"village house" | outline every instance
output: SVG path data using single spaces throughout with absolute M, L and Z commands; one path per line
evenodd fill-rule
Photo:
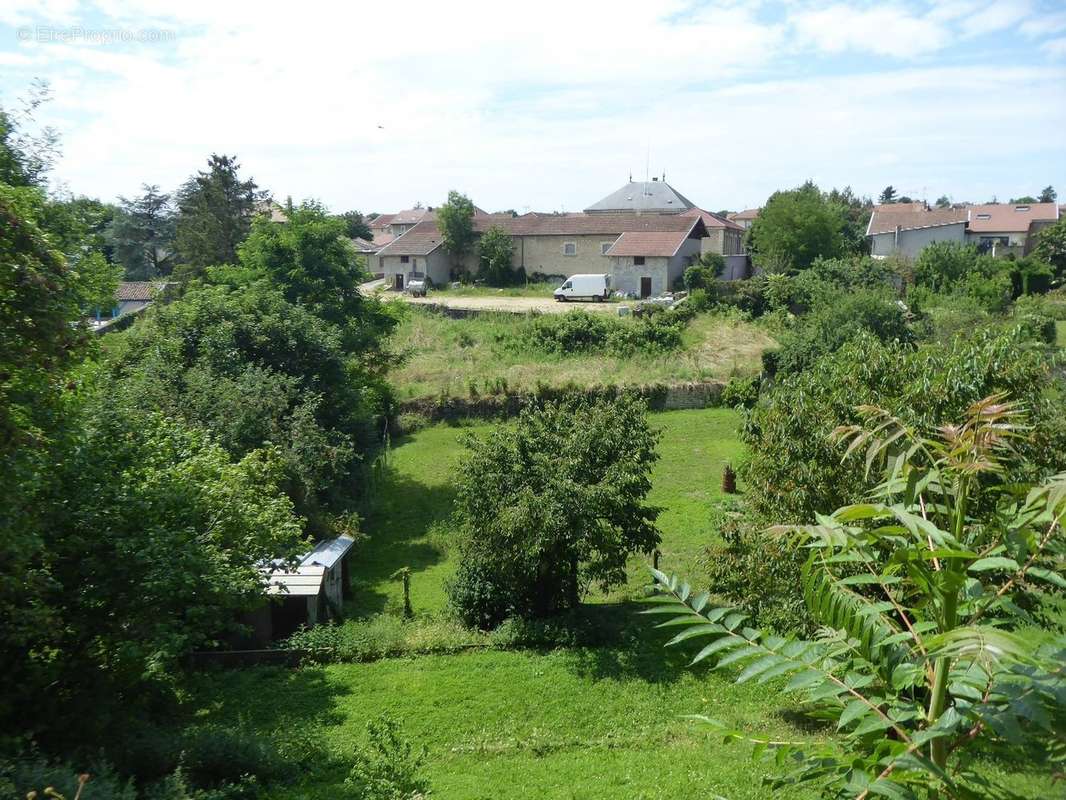
M 1008 204 L 989 204 L 930 209 L 923 203 L 887 204 L 875 206 L 867 230 L 873 257 L 896 255 L 914 258 L 928 245 L 937 242 L 952 242 L 974 244 L 981 250 L 995 256 L 1027 255 L 1034 245 L 1036 233 L 1059 219 L 1060 211 L 1056 203 Z
M 759 214 L 761 210 L 760 208 L 753 208 L 726 215 L 727 219 L 735 223 L 744 230 L 749 229 Z
M 523 269 L 527 275 L 542 275 L 560 279 L 581 273 L 611 273 L 613 289 L 645 296 L 659 293 L 672 287 L 686 267 L 699 257 L 701 240 L 707 236 L 707 230 L 701 218 L 674 214 L 602 213 L 552 214 L 530 213 L 515 217 L 508 214 L 483 214 L 474 216 L 475 231 L 480 235 L 495 225 L 511 235 L 513 244 L 512 267 Z M 391 289 L 402 290 L 414 275 L 426 275 L 435 285 L 443 284 L 460 271 L 476 272 L 478 265 L 474 254 L 457 263 L 446 251 L 435 221 L 423 221 L 380 250 L 375 258 L 373 273 L 382 273 Z M 610 251 L 625 233 L 652 233 L 671 234 L 670 243 L 656 241 L 653 248 L 649 239 L 637 240 L 611 255 Z M 641 247 L 651 247 L 647 253 L 631 252 Z M 616 276 L 613 268 L 621 270 Z

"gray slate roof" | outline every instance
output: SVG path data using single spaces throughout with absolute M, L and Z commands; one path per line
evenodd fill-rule
M 664 213 L 680 213 L 696 206 L 667 183 L 661 180 L 631 182 L 584 209 L 587 212 L 629 211 L 628 212 L 642 211 Z

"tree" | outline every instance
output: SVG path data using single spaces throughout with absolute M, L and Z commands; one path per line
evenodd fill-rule
M 952 204 L 951 199 L 946 195 L 941 195 L 935 202 L 935 208 L 950 208 Z
M 1032 590 L 1066 587 L 1061 567 L 1066 547 L 1066 475 L 1027 487 L 1014 487 L 1002 479 L 1013 456 L 1010 444 L 1023 435 L 1024 410 L 999 394 L 971 404 L 961 421 L 925 432 L 872 405 L 856 408 L 861 423 L 836 429 L 834 440 L 848 446 L 845 456 L 864 451 L 867 467 L 882 466 L 884 478 L 868 502 L 843 507 L 810 525 L 782 524 L 772 532 L 810 550 L 801 577 L 808 610 L 824 633 L 813 641 L 744 627 L 746 615 L 655 569 L 656 607 L 646 613 L 670 615 L 665 624 L 679 630 L 668 646 L 699 637 L 708 642 L 694 656 L 693 663 L 716 657 L 715 668 L 741 669 L 736 682 L 789 677 L 785 690 L 801 693 L 813 718 L 836 720 L 840 746 L 773 741 L 727 730 L 727 739 L 747 739 L 785 771 L 767 781 L 776 789 L 792 784 L 814 784 L 824 798 L 1018 797 L 973 768 L 971 753 L 1011 754 L 1028 745 L 1054 764 L 1066 760 L 1066 736 L 1058 722 L 1064 711 L 1066 650 L 1060 644 L 1036 649 L 1009 630 L 1032 620 L 1023 609 Z
M 345 224 L 347 237 L 353 239 L 359 238 L 367 240 L 372 240 L 372 234 L 367 220 L 362 213 L 352 210 L 338 216 Z
M 914 276 L 915 284 L 936 291 L 946 291 L 965 278 L 967 274 L 973 271 L 979 258 L 979 254 L 976 246 L 955 242 L 934 242 L 923 249 L 916 260 L 914 267 Z
M 170 195 L 159 192 L 159 186 L 143 184 L 141 196 L 131 199 L 120 197 L 120 205 L 108 232 L 113 248 L 115 261 L 123 267 L 128 280 L 152 280 L 171 273 L 174 258 L 173 245 L 175 222 Z
M 1040 203 L 1052 203 L 1056 201 L 1057 197 L 1057 193 L 1053 186 L 1049 185 L 1043 189 L 1040 195 L 1039 200 Z
M 1031 204 L 1039 202 L 1036 198 L 1028 195 L 1017 198 L 1012 198 L 1010 201 L 1011 204 Z
M 516 273 L 513 267 L 513 252 L 514 246 L 511 236 L 499 226 L 494 225 L 482 235 L 478 243 L 478 249 L 481 263 L 480 274 L 490 286 L 505 286 L 513 281 Z
M 748 232 L 749 247 L 756 265 L 765 268 L 787 266 L 794 269 L 806 269 L 817 257 L 830 258 L 844 255 L 846 250 L 844 234 L 846 221 L 842 206 L 828 202 L 813 183 L 809 182 L 794 190 L 774 192 Z
M 174 244 L 182 278 L 198 277 L 208 265 L 234 264 L 238 247 L 250 230 L 256 204 L 266 196 L 257 190 L 257 186 L 252 179 L 242 180 L 239 174 L 239 164 L 234 156 L 212 154 L 208 160 L 208 169 L 190 178 L 178 191 Z
M 1053 284 L 1060 285 L 1066 281 L 1066 216 L 1055 223 L 1042 229 L 1037 235 L 1036 244 L 1031 255 L 1042 260 L 1050 265 L 1054 273 Z
M 882 192 L 879 197 L 879 203 L 884 204 L 890 204 L 896 202 L 896 191 L 892 185 L 888 185 Z
M 474 244 L 475 236 L 473 221 L 475 211 L 473 203 L 465 195 L 453 190 L 448 193 L 448 201 L 436 211 L 437 223 L 445 249 L 451 257 L 454 269 L 460 268 L 463 260 L 470 252 Z
M 451 603 L 467 624 L 491 628 L 509 616 L 542 616 L 578 605 L 583 588 L 593 581 L 605 588 L 625 581 L 626 556 L 635 551 L 650 553 L 660 540 L 654 523 L 659 510 L 645 504 L 658 435 L 647 423 L 644 403 L 625 396 L 614 401 L 547 404 L 542 408 L 526 408 L 515 426 L 500 427 L 484 439 L 467 438 L 467 452 L 458 469 L 456 515 L 459 528 L 460 567 L 448 590 Z
M 51 91 L 47 82 L 38 80 L 33 82 L 26 96 L 21 99 L 21 107 L 16 113 L 0 108 L 0 182 L 15 187 L 35 186 L 43 189 L 48 175 L 60 154 L 58 133 L 49 126 L 39 128 L 35 126 L 36 111 L 51 99 Z
M 362 363 L 363 368 L 379 374 L 388 362 L 382 355 L 384 340 L 397 321 L 376 299 L 365 297 L 359 290 L 359 284 L 367 278 L 348 239 L 345 221 L 329 215 L 320 204 L 309 202 L 287 209 L 288 223 L 280 225 L 263 218 L 255 220 L 250 233 L 238 249 L 238 264 L 250 275 L 265 278 L 291 303 L 302 305 L 316 316 L 338 327 L 343 335 L 342 346 Z

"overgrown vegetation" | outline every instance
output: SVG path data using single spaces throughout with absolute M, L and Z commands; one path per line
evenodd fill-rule
M 701 637 L 711 640 L 694 656 L 694 663 L 715 656 L 715 667 L 742 666 L 737 682 L 790 677 L 785 690 L 801 692 L 813 717 L 835 720 L 839 741 L 822 747 L 750 736 L 757 752 L 771 756 L 780 771 L 768 782 L 773 789 L 792 784 L 814 784 L 823 797 L 1023 797 L 973 768 L 972 752 L 1016 753 L 1027 745 L 1039 749 L 1053 765 L 1066 761 L 1066 740 L 1053 720 L 1062 715 L 1064 650 L 1037 649 L 1007 631 L 1026 621 L 1024 593 L 1066 587 L 1060 568 L 1066 544 L 1061 523 L 1066 513 L 1066 474 L 1032 486 L 1010 482 L 1014 440 L 1024 435 L 1024 409 L 998 395 L 973 403 L 959 424 L 943 424 L 930 435 L 875 406 L 860 406 L 861 424 L 836 428 L 833 439 L 848 444 L 847 453 L 865 452 L 867 468 L 883 465 L 884 477 L 869 502 L 845 506 L 810 525 L 783 525 L 775 533 L 792 536 L 811 549 L 802 573 L 807 609 L 825 632 L 816 640 L 783 637 L 744 626 L 746 615 L 655 570 L 660 606 L 649 612 L 672 615 L 666 625 L 682 628 L 668 645 Z M 745 733 L 727 728 L 727 737 L 749 738 Z

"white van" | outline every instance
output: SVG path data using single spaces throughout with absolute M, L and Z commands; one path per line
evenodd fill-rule
M 571 299 L 579 299 L 583 298 L 606 301 L 609 297 L 610 291 L 610 276 L 606 274 L 578 274 L 570 277 L 554 292 L 554 296 L 557 301 L 564 302 Z

